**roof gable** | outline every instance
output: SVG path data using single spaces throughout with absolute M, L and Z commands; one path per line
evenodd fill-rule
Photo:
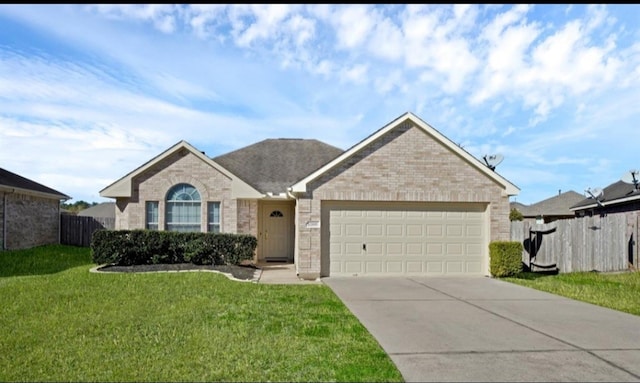
M 263 195 L 225 168 L 208 157 L 202 152 L 198 150 L 186 141 L 182 140 L 144 164 L 100 191 L 100 196 L 112 198 L 123 197 L 132 197 L 132 179 L 141 174 L 171 155 L 181 150 L 185 150 L 191 153 L 210 166 L 232 180 L 232 194 L 233 198 L 256 198 Z
M 405 122 L 410 121 L 415 126 L 421 129 L 441 144 L 462 158 L 472 166 L 476 168 L 503 187 L 507 195 L 517 195 L 519 192 L 519 188 L 494 171 L 490 169 L 483 163 L 450 140 L 435 129 L 410 112 L 407 112 L 352 147 L 328 163 L 307 176 L 292 186 L 290 191 L 297 192 L 303 192 L 307 191 L 307 185 L 311 182 L 340 164 L 373 143 L 378 139 Z
M 9 191 L 19 191 L 25 194 L 30 194 L 53 199 L 62 199 L 66 200 L 71 199 L 71 197 L 39 183 L 16 174 L 1 168 L 0 169 L 0 190 Z

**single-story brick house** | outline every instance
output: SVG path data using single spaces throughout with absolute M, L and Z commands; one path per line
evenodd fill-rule
M 4 169 L 0 168 L 0 249 L 5 250 L 12 250 L 29 248 L 42 245 L 59 243 L 60 227 L 60 202 L 72 198 L 64 194 L 41 184 Z
M 345 151 L 316 140 L 296 139 L 269 139 L 211 159 L 185 141 L 181 141 L 100 191 L 100 196 L 116 199 L 116 229 L 143 229 L 214 231 L 252 234 L 258 238 L 256 261 L 286 261 L 295 263 L 299 277 L 310 279 L 332 275 L 359 275 L 400 274 L 427 275 L 462 274 L 489 275 L 488 244 L 495 240 L 510 240 L 509 197 L 519 193 L 517 187 L 412 113 L 405 113 Z

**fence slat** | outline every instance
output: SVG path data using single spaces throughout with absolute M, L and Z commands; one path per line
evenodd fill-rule
M 525 221 L 511 221 L 511 240 L 523 243 L 523 262 L 529 266 L 531 253 L 535 254 L 534 263 L 542 265 L 556 264 L 561 273 L 598 270 L 603 272 L 626 270 L 629 266 L 629 257 L 633 257 L 638 254 L 637 245 L 631 240 L 637 238 L 640 224 L 640 216 L 632 216 L 633 230 L 627 230 L 627 216 L 623 214 L 609 214 L 605 216 L 581 217 L 559 220 L 546 224 L 536 224 Z M 549 233 L 536 236 L 533 232 L 530 240 L 530 230 Z
M 97 230 L 106 229 L 113 229 L 115 226 L 115 218 L 107 217 L 97 217 L 79 216 L 64 214 L 60 216 L 60 244 L 85 247 L 89 247 L 91 243 L 92 234 Z

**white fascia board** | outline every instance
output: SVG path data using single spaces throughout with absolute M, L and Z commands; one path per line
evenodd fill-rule
M 514 196 L 519 194 L 520 189 L 516 186 L 494 171 L 490 169 L 476 158 L 435 129 L 409 111 L 399 117 L 395 120 L 346 151 L 335 159 L 295 184 L 290 189 L 291 192 L 298 193 L 307 191 L 307 184 L 339 164 L 390 131 L 406 121 L 409 120 L 428 134 L 432 136 L 441 143 L 476 167 L 481 171 L 504 187 L 504 191 L 507 196 Z

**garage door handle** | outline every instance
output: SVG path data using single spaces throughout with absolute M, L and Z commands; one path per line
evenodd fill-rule
M 366 244 L 363 244 L 362 249 L 366 251 Z

